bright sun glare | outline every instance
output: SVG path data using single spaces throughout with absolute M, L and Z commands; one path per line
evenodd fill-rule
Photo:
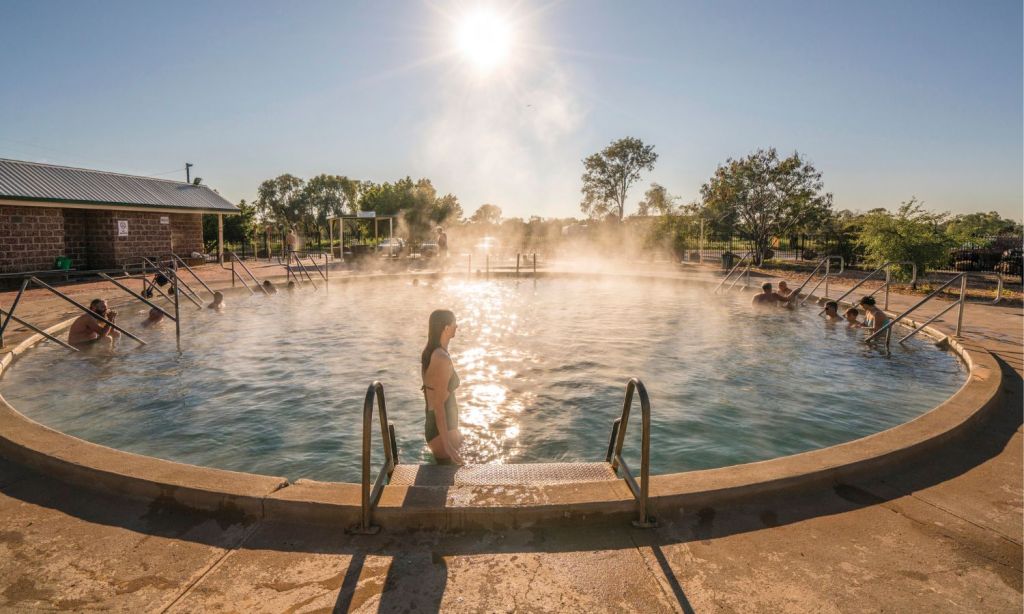
M 457 46 L 463 57 L 482 72 L 489 72 L 503 63 L 509 55 L 512 35 L 509 23 L 492 10 L 480 9 L 463 17 L 458 26 L 456 34 Z

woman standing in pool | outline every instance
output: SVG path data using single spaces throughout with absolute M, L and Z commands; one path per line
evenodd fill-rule
M 871 296 L 866 296 L 860 299 L 859 304 L 865 309 L 865 327 L 871 328 L 871 332 L 875 333 L 879 331 L 888 323 L 889 319 L 888 315 L 876 306 L 876 300 Z
M 425 400 L 425 438 L 438 464 L 465 464 L 459 452 L 462 440 L 459 430 L 458 410 L 454 392 L 460 383 L 448 351 L 449 342 L 455 336 L 457 328 L 455 316 L 450 310 L 436 310 L 429 316 L 428 339 L 421 356 L 421 370 Z

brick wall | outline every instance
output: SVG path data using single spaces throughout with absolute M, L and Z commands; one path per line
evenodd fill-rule
M 23 207 L 0 205 L 0 273 L 5 273 L 51 269 L 56 258 L 64 253 L 64 242 L 63 217 L 59 208 Z
M 193 252 L 204 252 L 203 237 L 202 214 L 175 213 L 170 215 L 171 231 L 171 241 L 173 248 L 173 252 L 183 257 L 187 257 Z
M 137 263 L 143 257 L 155 257 L 174 252 L 185 257 L 195 251 L 203 252 L 202 214 L 113 211 L 40 207 L 24 207 L 0 205 L 0 274 L 52 269 L 56 258 L 63 255 L 71 259 L 73 268 L 80 270 L 118 268 L 125 264 Z M 118 223 L 121 219 L 128 222 L 128 236 L 118 236 Z M 168 224 L 160 224 L 161 218 L 168 218 Z

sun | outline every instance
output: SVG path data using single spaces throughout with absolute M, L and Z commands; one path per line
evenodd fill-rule
M 504 64 L 508 59 L 512 44 L 512 29 L 508 21 L 490 9 L 480 9 L 468 14 L 459 21 L 456 32 L 456 42 L 458 50 L 467 61 L 481 72 L 487 73 Z

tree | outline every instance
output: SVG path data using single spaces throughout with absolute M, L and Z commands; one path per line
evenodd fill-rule
M 272 179 L 266 180 L 260 184 L 255 204 L 257 213 L 262 221 L 275 225 L 294 227 L 303 221 L 304 205 L 302 197 L 303 180 L 290 174 L 284 174 Z
M 354 209 L 360 183 L 345 176 L 322 174 L 311 178 L 303 187 L 299 197 L 304 225 L 312 226 L 319 241 L 323 228 L 327 226 L 329 218 L 336 217 Z
M 244 244 L 256 231 L 255 207 L 242 199 L 238 205 L 239 212 L 235 215 L 223 215 L 223 234 L 225 243 L 238 244 Z M 203 225 L 204 244 L 208 252 L 215 251 L 218 239 L 218 214 L 207 214 L 202 217 Z
M 470 218 L 470 222 L 496 225 L 501 223 L 502 215 L 502 210 L 498 206 L 491 204 L 484 204 L 479 207 Z
M 996 211 L 985 213 L 981 212 L 959 215 L 948 222 L 944 230 L 959 243 L 982 240 L 994 236 L 1008 234 L 1020 235 L 1022 231 L 1022 226 L 1013 220 L 1004 218 Z
M 863 216 L 860 221 L 861 230 L 857 243 L 864 248 L 866 261 L 875 266 L 888 262 L 914 262 L 920 273 L 931 267 L 937 267 L 945 264 L 949 257 L 949 249 L 955 242 L 943 231 L 942 226 L 948 219 L 948 214 L 925 211 L 918 200 L 912 197 L 909 201 L 902 203 L 896 213 L 876 209 Z
M 666 215 L 674 212 L 676 198 L 669 193 L 666 188 L 657 183 L 651 183 L 649 188 L 645 193 L 644 199 L 639 203 L 638 214 L 642 216 L 655 215 Z
M 740 235 L 753 242 L 755 263 L 761 264 L 774 236 L 782 236 L 810 220 L 823 218 L 831 210 L 832 194 L 822 192 L 823 184 L 820 173 L 797 153 L 780 160 L 775 148 L 758 151 L 742 159 L 729 159 L 717 168 L 710 180 L 702 186 L 701 193 L 706 207 L 719 216 L 733 217 Z
M 624 218 L 625 203 L 630 187 L 638 180 L 643 170 L 651 171 L 658 157 L 653 145 L 646 145 L 639 139 L 632 137 L 626 137 L 613 142 L 601 151 L 585 158 L 583 162 L 585 170 L 582 176 L 583 185 L 581 189 L 584 197 L 580 206 L 583 213 L 595 218 L 616 214 L 620 222 Z

